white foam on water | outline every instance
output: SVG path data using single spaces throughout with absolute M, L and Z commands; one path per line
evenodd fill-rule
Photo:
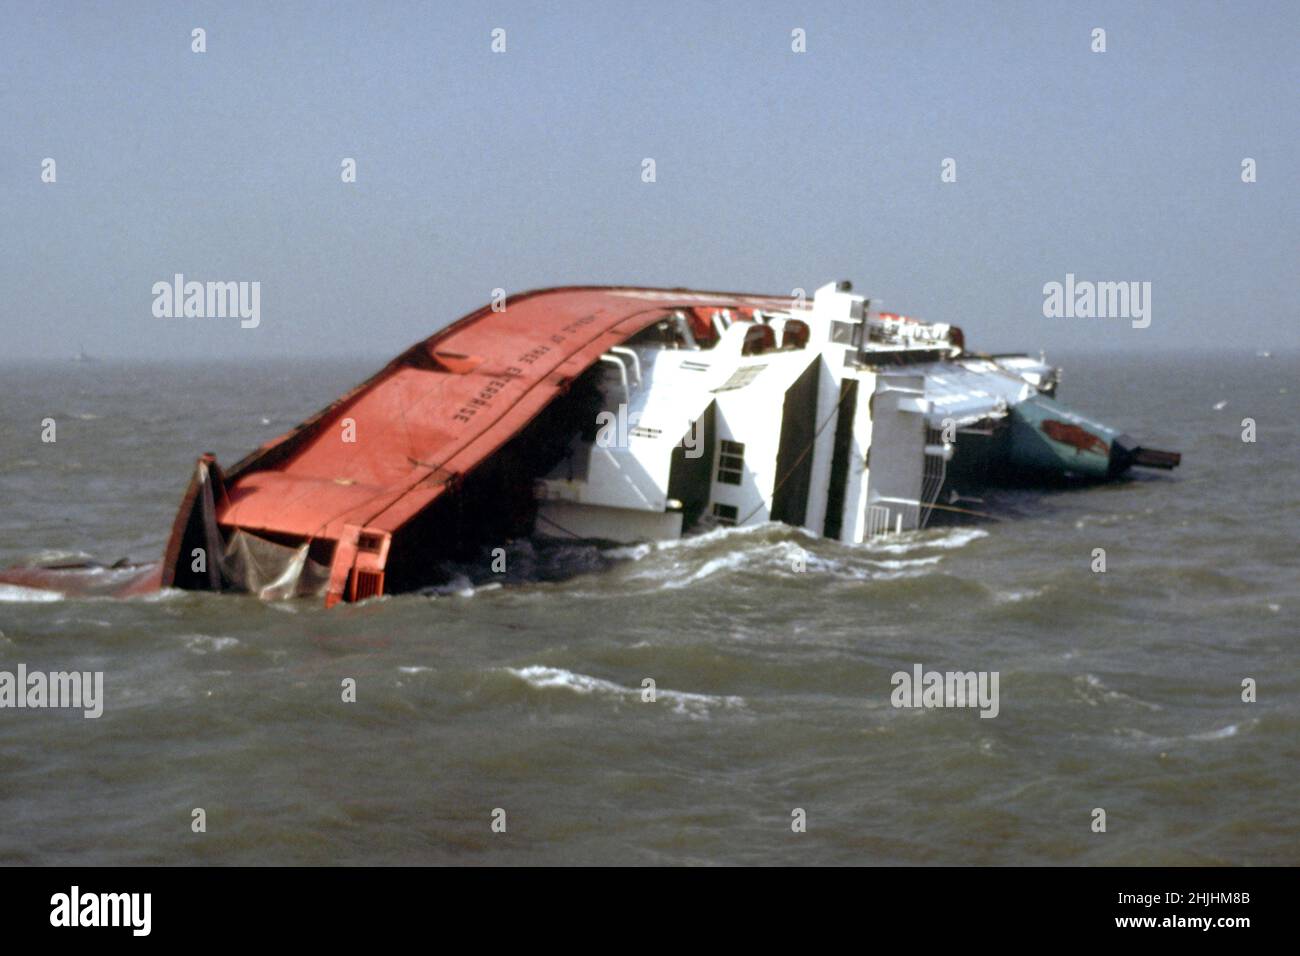
M 658 561 L 629 575 L 630 580 L 645 579 L 658 582 L 653 590 L 677 590 L 718 574 L 743 570 L 794 575 L 803 571 L 862 581 L 885 581 L 924 575 L 942 560 L 942 555 L 902 557 L 912 551 L 957 549 L 989 534 L 978 528 L 958 528 L 937 532 L 914 532 L 849 547 L 828 542 L 806 529 L 769 522 L 759 525 L 719 528 L 687 537 L 611 548 L 600 552 L 604 557 L 638 562 L 658 554 L 673 558 L 669 567 Z M 790 538 L 791 534 L 844 551 L 844 557 L 830 556 Z M 699 550 L 715 550 L 718 542 L 735 545 L 723 554 L 704 557 L 697 568 L 691 554 Z M 759 541 L 745 540 L 764 533 L 779 533 L 780 540 Z
M 615 683 L 561 669 L 536 665 L 521 668 L 505 668 L 508 672 L 539 689 L 554 688 L 563 688 L 582 694 L 589 694 L 599 691 L 617 694 L 634 693 L 629 689 Z
M 134 600 L 146 603 L 153 603 L 166 602 L 180 599 L 193 592 L 188 592 L 182 589 L 168 587 L 156 591 L 130 597 L 129 600 Z
M 738 569 L 746 563 L 747 553 L 742 550 L 736 550 L 707 561 L 685 580 L 678 580 L 666 582 L 665 587 L 682 587 L 694 582 L 709 577 L 718 572 Z
M 942 532 L 905 532 L 901 535 L 888 536 L 882 539 L 871 539 L 857 546 L 867 551 L 894 554 L 905 554 L 912 551 L 929 549 L 952 550 L 961 548 L 975 541 L 988 536 L 988 532 L 979 528 L 955 528 Z
M 1175 736 L 1154 735 L 1135 728 L 1128 728 L 1123 731 L 1127 736 L 1149 748 L 1168 748 L 1184 742 L 1211 742 L 1233 738 L 1244 729 L 1248 730 L 1256 724 L 1259 720 L 1250 720 L 1242 724 L 1234 723 L 1206 732 Z
M 943 559 L 941 555 L 912 558 L 867 558 L 856 549 L 847 550 L 844 559 L 824 555 L 808 549 L 793 541 L 784 540 L 762 544 L 745 544 L 731 551 L 709 558 L 692 571 L 688 560 L 675 560 L 671 567 L 650 566 L 629 576 L 634 579 L 652 579 L 659 582 L 654 590 L 680 589 L 721 573 L 736 571 L 790 575 L 806 574 L 823 575 L 858 581 L 884 581 L 925 575 Z
M 79 550 L 55 549 L 42 549 L 25 558 L 23 564 L 32 567 L 39 567 L 57 564 L 72 564 L 93 562 L 94 556 L 87 552 Z M 83 570 L 88 571 L 105 569 L 92 566 Z
M 1092 527 L 1113 527 L 1126 525 L 1135 520 L 1140 520 L 1153 513 L 1151 509 L 1145 509 L 1134 512 L 1100 512 L 1084 515 L 1075 520 L 1074 526 L 1077 530 Z
M 625 687 L 614 682 L 577 673 L 561 668 L 533 665 L 523 668 L 504 669 L 536 689 L 562 689 L 583 695 L 605 695 L 627 700 L 642 701 L 642 690 Z M 668 702 L 675 713 L 695 719 L 707 719 L 714 708 L 744 708 L 745 700 L 738 696 L 717 696 L 655 688 L 656 703 Z M 647 702 L 644 706 L 654 706 Z
M 741 538 L 764 532 L 778 531 L 783 534 L 792 533 L 804 533 L 809 537 L 817 537 L 799 528 L 773 522 L 739 527 L 718 527 L 706 532 L 675 539 L 670 539 L 654 542 L 653 546 L 655 551 L 682 550 L 694 550 L 707 547 L 717 542 L 737 538 Z
M 186 648 L 198 655 L 205 655 L 211 652 L 219 653 L 234 647 L 241 643 L 237 638 L 225 636 L 213 636 L 198 634 L 183 636 Z
M 65 595 L 59 592 L 10 584 L 0 584 L 0 602 L 7 603 L 47 603 L 65 600 Z
M 940 563 L 943 559 L 941 555 L 913 558 L 866 558 L 856 548 L 848 551 L 844 558 L 824 556 L 805 550 L 790 543 L 786 551 L 775 563 L 784 571 L 791 572 L 793 557 L 800 556 L 808 572 L 817 572 L 854 580 L 891 580 L 899 578 L 919 576 L 928 572 L 924 570 Z
M 654 551 L 654 547 L 647 542 L 633 545 L 621 546 L 608 549 L 601 552 L 604 556 L 617 560 L 624 560 L 639 561 Z
M 934 565 L 939 563 L 943 560 L 942 556 L 930 556 L 921 558 L 903 559 L 867 560 L 866 563 L 873 567 L 890 571 L 903 570 Z
M 447 583 L 423 589 L 421 593 L 427 596 L 441 597 L 450 596 L 466 598 L 471 598 L 480 593 L 502 589 L 502 582 L 490 582 L 475 586 L 470 578 L 463 574 L 457 574 Z
M 1160 711 L 1164 709 L 1161 705 L 1144 701 L 1140 699 L 1109 688 L 1101 679 L 1092 674 L 1085 674 L 1082 678 L 1076 677 L 1074 681 L 1079 697 L 1091 706 L 1096 706 L 1100 703 L 1104 702 L 1108 703 L 1122 701 L 1132 703 L 1152 711 Z
M 93 626 L 103 628 L 111 628 L 113 624 L 109 621 L 91 618 L 84 618 L 75 616 L 59 617 L 54 619 L 54 624 L 60 625 Z
M 727 709 L 739 709 L 745 706 L 743 698 L 736 696 L 718 696 L 658 689 L 656 693 L 657 701 L 665 700 L 672 704 L 674 713 L 696 719 L 708 719 L 711 709 L 717 706 Z
M 415 674 L 432 671 L 432 668 L 425 666 L 399 666 L 398 668 L 399 672 L 407 674 Z
M 1198 741 L 1207 741 L 1223 739 L 1235 736 L 1239 730 L 1239 725 L 1235 724 L 1230 724 L 1222 728 L 1204 733 L 1190 735 L 1187 739 Z
M 999 591 L 994 593 L 993 599 L 996 604 L 1019 603 L 1026 600 L 1030 600 L 1039 597 L 1044 593 L 1044 589 L 1040 588 L 1031 588 L 1021 591 Z

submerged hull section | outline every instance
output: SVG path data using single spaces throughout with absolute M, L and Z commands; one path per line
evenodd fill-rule
M 124 599 L 156 593 L 161 588 L 162 566 L 159 561 L 136 564 L 123 562 L 110 566 L 88 562 L 65 563 L 28 567 L 13 567 L 0 569 L 0 584 L 13 588 L 27 589 L 36 592 L 56 592 L 62 595 L 85 598 L 106 598 Z
M 327 605 L 392 591 L 392 576 L 402 590 L 419 586 L 436 561 L 472 548 L 475 540 L 524 531 L 531 522 L 531 468 L 544 471 L 546 437 L 528 433 L 528 426 L 550 409 L 555 418 L 589 422 L 596 409 L 583 397 L 582 375 L 608 351 L 662 317 L 669 302 L 751 309 L 776 304 L 770 297 L 615 288 L 564 288 L 520 295 L 499 312 L 485 307 L 408 350 L 371 379 L 292 431 L 239 462 L 223 477 L 210 459 L 201 460 L 164 558 L 163 585 L 204 588 L 239 587 L 241 575 L 228 576 L 229 560 L 204 561 L 204 571 L 193 571 L 195 550 L 225 557 L 241 533 L 289 550 L 279 561 L 319 564 L 329 568 L 323 588 Z M 271 572 L 277 594 L 290 584 Z M 571 395 L 573 401 L 554 410 L 553 403 Z M 472 514 L 472 527 L 461 520 L 467 508 Z M 522 492 L 511 478 L 525 477 Z M 456 501 L 439 508 L 444 496 Z
M 1100 481 L 1118 478 L 1134 466 L 1170 470 L 1180 465 L 1181 455 L 1144 448 L 1117 429 L 1085 417 L 1040 393 L 1010 405 L 1004 419 L 954 444 L 955 455 L 949 471 L 953 484 L 967 490 L 990 485 L 1041 485 Z
M 1072 479 L 1079 478 L 1095 480 L 1119 477 L 1132 466 L 1171 470 L 1180 464 L 1181 456 L 1176 453 L 1144 448 L 1127 436 L 1108 426 L 1083 417 L 1045 396 L 1037 395 L 1012 408 L 1013 421 L 1009 460 L 1012 467 L 1021 473 L 1036 473 Z
M 1119 431 L 1081 417 L 1054 401 L 1059 371 L 1031 357 L 970 354 L 959 329 L 882 312 L 842 283 L 821 288 L 809 304 L 780 297 L 667 289 L 572 287 L 522 294 L 499 309 L 483 308 L 412 347 L 317 415 L 223 471 L 211 454 L 199 457 L 178 511 L 162 561 L 106 577 L 93 567 L 0 571 L 0 583 L 129 597 L 162 587 L 252 593 L 267 599 L 313 596 L 326 602 L 355 601 L 436 583 L 447 563 L 477 560 L 514 538 L 531 535 L 625 542 L 669 538 L 712 527 L 780 521 L 846 542 L 924 527 L 934 511 L 952 510 L 940 498 L 984 481 L 1114 478 L 1132 465 L 1171 469 L 1179 456 L 1142 448 Z
M 1017 472 L 1074 478 L 1101 479 L 1112 475 L 1112 449 L 1119 434 L 1115 429 L 1087 419 L 1044 396 L 1033 396 L 1011 408 L 1011 426 L 1009 462 Z

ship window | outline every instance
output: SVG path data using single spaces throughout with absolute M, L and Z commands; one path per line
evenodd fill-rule
M 725 526 L 735 526 L 738 516 L 738 507 L 718 503 L 714 503 L 712 513 L 718 525 Z
M 831 322 L 831 341 L 835 343 L 860 347 L 862 339 L 862 321 L 847 322 L 837 320 Z
M 720 482 L 736 485 L 740 485 L 742 481 L 744 460 L 744 444 L 730 441 L 725 440 L 721 441 L 721 451 L 717 479 Z
M 755 325 L 747 331 L 742 348 L 742 355 L 756 355 L 774 349 L 776 345 L 775 332 L 769 325 Z
M 802 349 L 807 346 L 810 336 L 810 329 L 806 322 L 796 319 L 788 319 L 784 325 L 782 337 L 782 348 Z

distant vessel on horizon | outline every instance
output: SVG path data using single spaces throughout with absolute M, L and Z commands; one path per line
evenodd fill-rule
M 86 352 L 83 346 L 79 342 L 78 352 L 71 360 L 77 363 L 94 364 L 99 361 L 96 357 L 92 356 Z

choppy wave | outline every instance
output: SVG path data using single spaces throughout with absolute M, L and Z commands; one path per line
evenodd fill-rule
M 7 603 L 45 603 L 61 601 L 66 598 L 62 593 L 41 589 L 9 584 L 0 584 L 0 602 Z
M 1036 599 L 1045 593 L 1046 588 L 1028 588 L 1019 590 L 995 591 L 992 598 L 996 604 L 1016 604 Z
M 978 540 L 989 536 L 989 532 L 979 528 L 962 527 L 930 531 L 905 532 L 900 535 L 892 535 L 879 539 L 870 539 L 859 546 L 868 551 L 895 554 L 904 554 L 912 551 L 928 549 L 945 550 L 954 550 L 962 548 Z
M 1201 733 L 1189 735 L 1187 739 L 1198 741 L 1207 741 L 1225 739 L 1231 737 L 1236 736 L 1240 729 L 1240 725 L 1236 724 L 1230 724 L 1219 729 Z
M 467 574 L 459 573 L 453 575 L 451 579 L 441 584 L 428 587 L 421 589 L 420 594 L 431 597 L 441 597 L 452 596 L 468 598 L 473 597 L 480 593 L 501 589 L 504 585 L 498 581 L 491 581 L 475 583 Z
M 741 573 L 750 578 L 761 575 L 790 578 L 806 573 L 854 581 L 884 581 L 927 575 L 943 560 L 943 554 L 924 554 L 927 550 L 948 551 L 964 546 L 988 534 L 980 529 L 953 529 L 943 532 L 926 532 L 889 544 L 847 545 L 825 540 L 803 530 L 772 523 L 748 528 L 719 529 L 691 538 L 611 549 L 604 552 L 638 567 L 626 576 L 631 580 L 656 580 L 656 590 L 687 589 L 706 579 Z
M 1161 705 L 1143 700 L 1131 695 L 1112 689 L 1094 674 L 1084 674 L 1074 679 L 1076 696 L 1090 706 L 1097 706 L 1107 703 L 1130 703 L 1151 711 L 1159 711 L 1163 709 Z
M 471 597 L 503 588 L 518 590 L 522 586 L 574 582 L 583 579 L 598 580 L 602 591 L 625 589 L 631 594 L 689 590 L 704 582 L 742 578 L 751 582 L 761 578 L 795 580 L 802 574 L 853 582 L 882 581 L 919 577 L 932 573 L 948 553 L 987 536 L 983 529 L 959 528 L 914 533 L 891 538 L 889 543 L 849 545 L 831 541 L 799 528 L 773 522 L 741 528 L 720 528 L 678 539 L 622 545 L 606 545 L 574 541 L 520 540 L 508 544 L 504 573 L 492 573 L 489 560 L 444 566 L 445 581 L 420 591 L 425 597 Z M 581 597 L 587 592 L 569 589 L 570 596 Z
M 87 552 L 81 550 L 63 549 L 44 549 L 26 555 L 14 564 L 18 567 L 33 567 L 37 568 L 57 564 L 69 564 L 90 563 L 94 561 L 94 556 Z
M 195 634 L 182 636 L 182 640 L 188 650 L 199 655 L 205 655 L 211 653 L 219 653 L 240 646 L 240 639 L 228 636 Z
M 1184 743 L 1212 743 L 1231 739 L 1251 730 L 1259 723 L 1257 719 L 1231 723 L 1206 731 L 1183 734 L 1153 734 L 1137 728 L 1127 728 L 1121 732 L 1126 739 L 1144 748 L 1157 749 L 1171 748 Z
M 538 690 L 559 689 L 583 695 L 606 695 L 622 700 L 641 702 L 643 690 L 626 687 L 611 681 L 573 672 L 566 669 L 539 665 L 531 665 L 521 668 L 505 668 L 508 672 Z M 719 696 L 655 688 L 655 703 L 662 701 L 671 704 L 673 712 L 697 719 L 707 719 L 714 709 L 745 708 L 744 698 L 737 696 Z

